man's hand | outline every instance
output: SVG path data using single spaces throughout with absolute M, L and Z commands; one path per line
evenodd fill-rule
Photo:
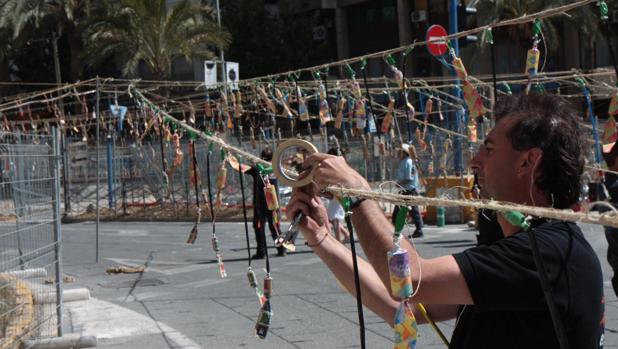
M 295 216 L 301 212 L 306 216 L 300 222 L 299 227 L 309 245 L 314 245 L 324 238 L 324 234 L 329 234 L 330 230 L 330 226 L 326 209 L 322 203 L 320 198 L 314 194 L 314 190 L 311 185 L 306 187 L 294 189 L 292 196 L 287 206 L 286 214 L 289 220 L 293 220 Z
M 330 186 L 341 186 L 345 188 L 356 189 L 371 190 L 371 188 L 366 180 L 357 172 L 349 166 L 343 157 L 319 153 L 315 153 L 308 157 L 303 164 L 305 168 L 316 167 L 313 177 L 313 181 L 320 190 Z

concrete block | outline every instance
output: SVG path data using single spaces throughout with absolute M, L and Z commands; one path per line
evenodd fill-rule
M 90 299 L 90 294 L 88 289 L 84 288 L 77 289 L 69 289 L 63 291 L 63 302 L 68 302 L 86 300 Z M 56 291 L 41 293 L 34 293 L 34 304 L 41 304 L 52 303 L 56 302 Z
M 34 349 L 53 349 L 86 348 L 92 348 L 97 346 L 97 341 L 96 337 L 87 335 L 83 336 L 78 333 L 70 333 L 72 334 L 67 334 L 61 337 L 44 338 L 32 340 L 26 340 L 24 343 L 26 347 Z

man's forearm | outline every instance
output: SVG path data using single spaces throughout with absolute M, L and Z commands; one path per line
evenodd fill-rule
M 437 304 L 472 304 L 471 296 L 459 267 L 452 256 L 446 256 L 430 259 L 424 259 L 419 256 L 414 246 L 406 239 L 401 240 L 401 248 L 408 251 L 414 288 L 419 287 L 413 301 Z M 390 291 L 390 276 L 387 259 L 387 254 L 394 247 L 393 238 L 394 228 L 383 212 L 379 205 L 374 201 L 366 200 L 352 212 L 352 218 L 357 235 L 363 249 L 368 259 L 386 288 Z M 422 283 L 421 280 L 421 268 L 422 270 Z
M 400 302 L 392 297 L 389 291 L 385 286 L 376 272 L 368 262 L 362 258 L 358 256 L 359 276 L 361 285 L 362 303 L 368 308 L 383 319 L 392 327 L 396 310 L 399 306 Z M 330 234 L 318 245 L 313 247 L 314 251 L 322 260 L 331 271 L 343 287 L 352 295 L 356 297 L 356 291 L 353 272 L 352 255 L 349 249 L 337 241 Z M 443 321 L 455 318 L 457 314 L 457 305 L 426 304 L 425 307 L 431 319 L 436 322 Z M 427 323 L 426 319 L 414 303 L 413 309 L 416 319 L 419 324 Z
M 379 316 L 393 326 L 394 316 L 399 303 L 390 296 L 390 291 L 385 287 L 369 263 L 363 259 L 358 257 L 359 276 L 361 287 L 362 303 Z M 345 289 L 351 294 L 356 296 L 356 291 L 353 272 L 352 255 L 348 249 L 329 234 L 323 241 L 313 247 L 314 252 L 318 255 L 331 271 Z
M 387 253 L 393 249 L 393 237 L 394 227 L 385 215 L 379 205 L 374 201 L 367 200 L 354 210 L 351 216 L 356 233 L 363 249 L 369 261 L 384 284 L 390 290 L 390 277 L 387 260 Z M 417 253 L 410 253 L 412 267 L 418 265 L 416 261 Z

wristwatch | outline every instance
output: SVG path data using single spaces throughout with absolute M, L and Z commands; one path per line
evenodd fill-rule
M 349 199 L 350 201 L 349 210 L 352 210 L 358 207 L 362 202 L 366 200 L 365 198 L 354 197 L 350 197 Z

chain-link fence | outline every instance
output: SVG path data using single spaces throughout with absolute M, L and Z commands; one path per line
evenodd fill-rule
M 58 173 L 59 147 L 56 147 L 55 137 L 24 134 L 0 133 L 0 331 L 0 348 L 17 348 L 24 345 L 24 340 L 61 335 L 62 292 L 61 275 L 59 204 L 58 200 L 60 188 Z
M 66 141 L 64 160 L 66 164 L 63 181 L 65 190 L 64 201 L 66 214 L 71 218 L 95 220 L 97 190 L 96 182 L 98 175 L 100 215 L 104 219 L 191 219 L 197 213 L 194 184 L 191 179 L 192 160 L 187 137 L 181 139 L 179 149 L 183 156 L 179 156 L 173 142 L 161 140 L 154 134 L 152 140 L 130 144 L 132 140 L 112 137 L 101 137 L 98 160 L 94 143 Z M 380 182 L 394 179 L 398 157 L 391 137 L 365 136 L 345 134 L 340 130 L 330 129 L 329 138 L 319 134 L 309 137 L 306 130 L 302 130 L 303 137 L 316 145 L 320 151 L 325 152 L 335 145 L 333 136 L 337 138 L 349 164 L 371 182 Z M 423 168 L 423 174 L 428 177 L 442 176 L 447 173 L 451 175 L 456 173 L 452 141 L 436 131 L 427 135 L 431 142 L 425 146 L 417 144 L 419 162 Z M 224 209 L 218 212 L 218 218 L 240 217 L 241 192 L 237 172 L 229 170 L 226 185 L 222 193 Z M 273 138 L 270 132 L 258 133 L 253 140 L 246 132 L 240 137 L 237 132 L 224 137 L 228 143 L 258 156 L 265 147 L 276 147 L 279 142 L 277 136 Z M 208 153 L 208 143 L 199 138 L 196 142 L 196 153 L 201 193 L 206 194 L 208 179 L 206 158 Z M 210 157 L 210 178 L 214 196 L 216 178 L 221 159 L 219 151 L 215 148 Z M 285 205 L 291 190 L 287 188 L 280 188 L 281 204 Z M 465 169 L 470 159 L 471 152 L 464 148 L 462 162 Z M 247 203 L 251 203 L 252 190 L 246 190 Z M 293 137 L 289 130 L 282 132 L 282 137 Z M 166 163 L 167 175 L 163 170 L 162 152 Z M 200 195 L 200 204 L 204 202 L 206 195 Z M 252 186 L 248 175 L 247 188 Z M 386 140 L 382 146 L 380 140 Z M 449 145 L 451 150 L 445 150 Z

